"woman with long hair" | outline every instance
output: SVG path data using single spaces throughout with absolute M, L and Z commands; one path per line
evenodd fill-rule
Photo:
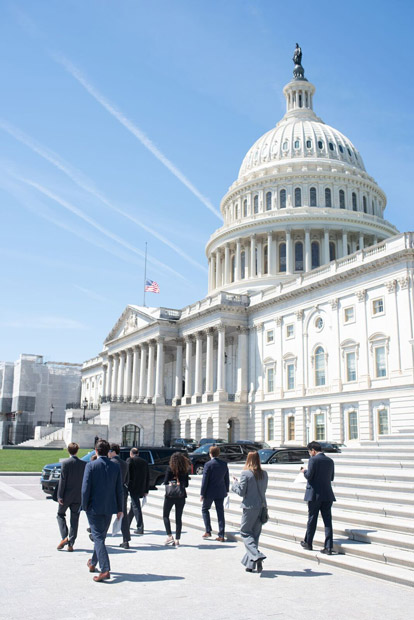
M 185 454 L 177 452 L 171 456 L 164 480 L 164 483 L 166 491 L 163 509 L 163 518 L 167 536 L 165 545 L 172 545 L 178 547 L 180 543 L 182 524 L 182 515 L 187 495 L 185 488 L 188 487 L 190 463 Z M 169 515 L 173 506 L 175 506 L 176 535 L 175 540 L 172 535 L 171 526 Z
M 246 463 L 239 480 L 233 476 L 232 491 L 242 497 L 242 501 L 241 505 L 243 509 L 240 531 L 245 546 L 246 552 L 241 561 L 247 572 L 251 572 L 256 571 L 261 574 L 263 567 L 263 561 L 266 557 L 258 548 L 258 544 L 263 522 L 264 511 L 267 507 L 265 495 L 268 483 L 268 476 L 266 471 L 262 470 L 258 452 L 249 452 L 247 456 Z

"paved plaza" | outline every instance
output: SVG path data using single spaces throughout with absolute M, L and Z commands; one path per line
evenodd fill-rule
M 194 617 L 198 620 L 251 620 L 259 618 L 282 618 L 288 620 L 303 620 L 311 615 L 348 620 L 358 619 L 373 620 L 387 617 L 393 620 L 406 620 L 414 606 L 414 590 L 331 567 L 272 551 L 266 551 L 267 557 L 262 575 L 245 573 L 240 563 L 244 551 L 241 543 L 231 542 L 223 544 L 202 540 L 200 531 L 184 528 L 181 549 L 164 547 L 165 534 L 161 519 L 146 517 L 145 524 L 147 533 L 142 537 L 133 536 L 130 550 L 119 549 L 120 537 L 108 538 L 113 578 L 108 582 L 95 584 L 86 566 L 92 546 L 86 531 L 86 516 L 82 514 L 74 553 L 58 552 L 56 546 L 60 539 L 56 518 L 57 505 L 40 491 L 39 476 L 5 476 L 0 476 L 1 566 L 0 619 L 63 620 L 79 618 L 83 620 L 126 618 L 130 614 L 143 620 L 173 619 L 178 620 Z

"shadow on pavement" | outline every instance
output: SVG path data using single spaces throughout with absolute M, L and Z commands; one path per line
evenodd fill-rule
M 303 569 L 303 571 L 290 571 L 268 570 L 264 570 L 261 574 L 261 578 L 275 578 L 279 576 L 298 577 L 312 577 L 329 576 L 333 574 L 329 572 L 317 572 L 310 569 Z
M 117 572 L 115 573 L 111 573 L 111 577 L 112 577 L 110 581 L 106 581 L 103 583 L 112 584 L 119 583 L 124 581 L 133 582 L 151 582 L 173 580 L 184 580 L 184 577 L 175 576 L 167 575 L 147 574 L 143 574 L 121 573 Z

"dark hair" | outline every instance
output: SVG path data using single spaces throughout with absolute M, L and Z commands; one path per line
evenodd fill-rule
M 307 449 L 310 451 L 311 450 L 315 450 L 316 452 L 320 452 L 322 451 L 322 447 L 320 443 L 316 441 L 312 441 L 307 445 Z
M 139 448 L 134 447 L 132 449 L 131 447 L 130 454 L 131 454 L 135 456 L 137 456 L 139 452 L 138 449 Z
M 252 451 L 248 453 L 245 465 L 244 470 L 248 470 L 252 471 L 256 479 L 263 479 L 263 471 L 261 467 L 261 463 L 259 455 L 257 451 Z
M 184 453 L 176 452 L 172 454 L 169 462 L 169 466 L 175 478 L 187 474 L 190 466 L 190 462 Z
M 220 450 L 219 446 L 215 445 L 212 445 L 209 450 L 209 453 L 212 458 L 215 458 L 219 456 L 220 454 Z
M 120 448 L 119 444 L 113 443 L 111 444 L 110 445 L 110 451 L 112 451 L 116 453 L 118 456 L 120 453 Z
M 77 443 L 73 442 L 72 442 L 68 444 L 68 448 L 67 448 L 70 455 L 76 455 L 79 449 L 79 445 Z
M 97 443 L 96 444 L 96 449 L 99 456 L 107 456 L 109 451 L 110 446 L 108 442 L 107 441 L 103 439 L 99 439 Z

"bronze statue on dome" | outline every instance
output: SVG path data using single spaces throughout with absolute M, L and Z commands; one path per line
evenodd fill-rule
M 296 43 L 296 47 L 294 51 L 293 57 L 293 61 L 295 65 L 293 72 L 294 78 L 297 79 L 304 79 L 304 69 L 301 63 L 302 59 L 302 52 L 301 48 L 298 43 Z

